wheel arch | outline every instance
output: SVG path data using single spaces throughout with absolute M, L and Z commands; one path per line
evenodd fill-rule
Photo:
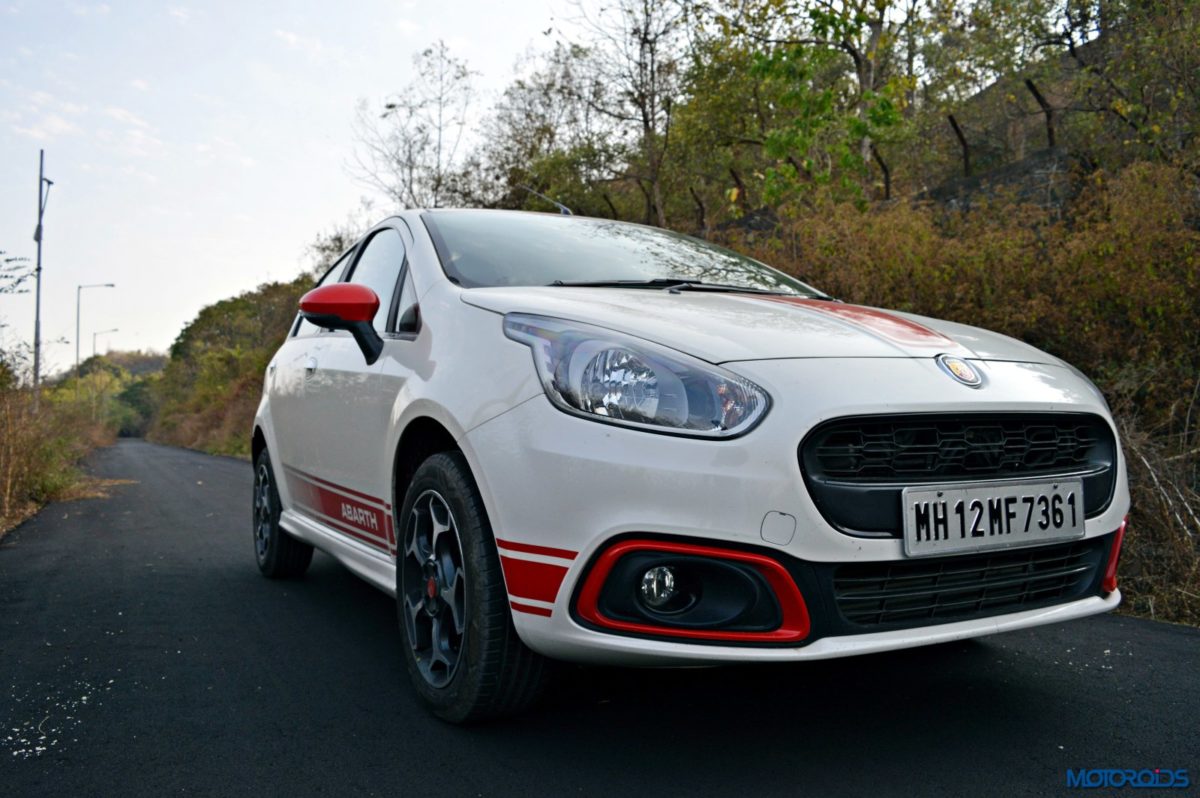
M 266 437 L 261 425 L 256 424 L 253 429 L 251 445 L 251 463 L 257 462 L 260 453 L 267 448 L 267 444 Z
M 405 427 L 398 440 L 393 458 L 392 501 L 398 520 L 408 488 L 417 469 L 431 455 L 446 451 L 462 452 L 452 433 L 439 421 L 431 416 L 422 415 L 411 419 Z

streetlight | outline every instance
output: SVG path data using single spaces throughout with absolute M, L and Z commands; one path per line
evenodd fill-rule
M 96 355 L 96 341 L 98 336 L 101 335 L 118 332 L 120 330 L 117 328 L 110 329 L 96 332 L 93 333 L 93 359 Z
M 36 286 L 35 297 L 35 323 L 33 349 L 33 366 L 34 412 L 38 409 L 40 390 L 40 358 L 41 352 L 40 329 L 40 305 L 42 262 L 43 218 L 48 199 L 49 191 L 54 182 L 44 176 L 44 150 L 39 150 L 39 192 L 37 222 L 34 234 L 34 239 L 37 245 L 35 280 Z
M 89 288 L 94 288 L 99 287 L 112 288 L 116 285 L 112 283 L 106 283 L 102 284 L 89 284 L 77 286 L 77 302 L 76 325 L 76 353 L 75 376 L 77 381 L 79 379 L 80 357 L 80 303 L 82 290 Z

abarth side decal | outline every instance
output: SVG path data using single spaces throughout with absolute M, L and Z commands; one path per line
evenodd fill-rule
M 391 555 L 395 555 L 396 543 L 390 504 L 374 497 L 316 477 L 289 466 L 284 466 L 290 491 L 299 509 L 329 527 Z

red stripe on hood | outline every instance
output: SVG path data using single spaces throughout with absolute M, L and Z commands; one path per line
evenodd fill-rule
M 755 298 L 794 305 L 840 319 L 898 344 L 933 347 L 941 349 L 957 345 L 953 340 L 923 325 L 885 311 L 873 308 L 824 300 L 818 300 L 796 297 L 751 295 Z

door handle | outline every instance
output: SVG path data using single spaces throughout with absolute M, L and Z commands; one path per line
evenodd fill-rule
M 317 369 L 318 364 L 316 358 L 311 357 L 306 361 L 304 369 L 306 376 L 311 376 Z

